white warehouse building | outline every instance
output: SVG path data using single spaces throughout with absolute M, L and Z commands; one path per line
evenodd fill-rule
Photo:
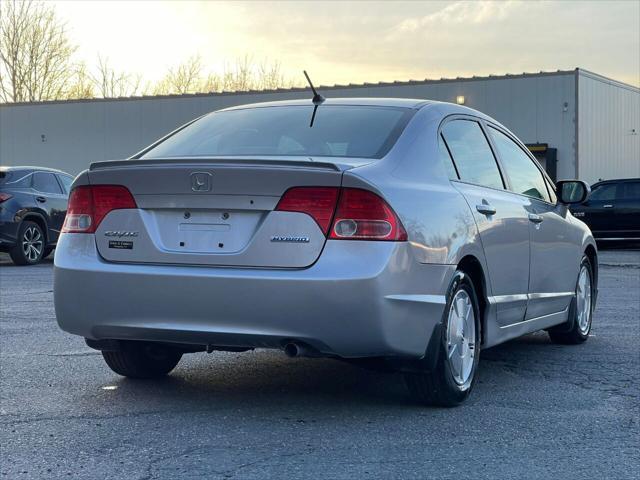
M 640 89 L 581 69 L 513 75 L 335 86 L 317 88 L 327 97 L 404 97 L 463 103 L 495 118 L 509 128 L 527 144 L 554 179 L 579 178 L 591 183 L 602 179 L 640 177 Z M 87 168 L 91 162 L 126 158 L 187 121 L 208 112 L 235 105 L 287 99 L 312 98 L 309 89 L 296 88 L 265 91 L 198 94 L 4 104 L 0 104 L 0 165 L 35 165 L 56 168 L 75 174 Z

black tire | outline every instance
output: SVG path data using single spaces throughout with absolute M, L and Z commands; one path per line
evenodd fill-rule
M 143 379 L 160 378 L 166 375 L 174 369 L 182 357 L 182 353 L 166 346 L 143 342 L 121 342 L 121 349 L 118 351 L 102 351 L 103 358 L 109 367 L 116 373 L 125 377 Z
M 553 327 L 548 330 L 549 337 L 553 343 L 567 345 L 574 345 L 584 343 L 588 338 L 591 330 L 593 313 L 595 302 L 595 282 L 593 276 L 593 269 L 590 261 L 585 254 L 581 261 L 578 277 L 576 284 L 576 297 L 578 292 L 578 284 L 582 270 L 586 268 L 590 278 L 591 296 L 590 309 L 588 313 L 588 320 L 586 329 L 581 328 L 578 317 L 577 300 L 575 296 L 572 301 L 569 310 L 569 318 L 566 323 Z
M 15 265 L 34 265 L 38 263 L 42 260 L 46 242 L 46 238 L 42 229 L 37 223 L 30 221 L 23 221 L 20 225 L 18 229 L 17 241 L 16 245 L 9 250 L 9 254 L 12 260 Z M 38 235 L 41 243 L 38 250 L 36 242 L 33 245 L 35 250 L 27 250 L 31 252 L 26 254 L 24 247 L 24 243 L 30 240 L 26 237 L 35 238 L 31 235 Z M 37 254 L 32 253 L 37 249 Z
M 479 305 L 474 286 L 467 274 L 461 271 L 457 271 L 452 282 L 447 295 L 447 302 L 442 321 L 442 328 L 439 329 L 440 334 L 436 356 L 435 368 L 426 369 L 422 372 L 405 374 L 405 381 L 413 399 L 423 404 L 444 407 L 453 407 L 461 404 L 468 398 L 474 385 L 480 353 L 481 327 Z M 475 321 L 475 341 L 473 347 L 473 361 L 468 380 L 462 385 L 456 381 L 448 357 L 448 346 L 447 341 L 449 324 L 448 320 L 453 301 L 461 290 L 464 290 L 470 299 Z

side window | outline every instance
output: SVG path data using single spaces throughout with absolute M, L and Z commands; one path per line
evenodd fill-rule
M 589 200 L 598 201 L 611 201 L 616 198 L 617 184 L 614 183 L 610 184 L 606 184 L 598 186 L 594 189 L 589 197 Z
M 499 169 L 487 140 L 479 124 L 471 120 L 455 120 L 446 124 L 442 130 L 442 134 L 452 156 L 461 180 L 480 185 L 500 189 L 504 188 Z
M 622 195 L 618 195 L 621 199 L 626 200 L 640 200 L 640 182 L 626 182 L 622 184 L 623 190 Z
M 450 179 L 452 180 L 456 180 L 459 178 L 457 173 L 452 159 L 450 155 L 446 145 L 441 134 L 439 137 L 439 152 L 440 158 Z
M 33 174 L 33 188 L 41 192 L 45 193 L 62 194 L 62 190 L 54 174 L 50 173 L 41 172 L 37 172 Z
M 74 180 L 73 178 L 66 175 L 58 175 L 58 178 L 61 182 L 64 187 L 65 192 L 69 194 L 71 186 Z
M 544 200 L 548 202 L 550 201 L 543 175 L 529 156 L 509 137 L 493 127 L 489 127 L 490 132 L 496 146 L 502 164 L 511 184 L 511 188 L 515 193 L 522 194 Z

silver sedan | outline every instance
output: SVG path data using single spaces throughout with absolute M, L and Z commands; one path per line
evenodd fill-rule
M 476 376 L 480 350 L 536 330 L 547 329 L 552 341 L 571 345 L 588 339 L 597 291 L 597 248 L 589 228 L 570 214 L 567 205 L 584 201 L 590 188 L 581 180 L 553 183 L 522 143 L 504 126 L 480 112 L 458 105 L 410 99 L 330 99 L 321 104 L 292 101 L 236 107 L 208 114 L 182 127 L 126 161 L 97 162 L 76 178 L 55 257 L 55 307 L 60 328 L 85 338 L 88 346 L 101 350 L 108 366 L 118 374 L 139 379 L 169 374 L 185 352 L 242 351 L 257 348 L 282 349 L 288 356 L 325 356 L 404 371 L 410 391 L 420 403 L 452 406 L 468 398 Z

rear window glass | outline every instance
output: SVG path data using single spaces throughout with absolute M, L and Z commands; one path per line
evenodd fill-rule
M 11 185 L 13 187 L 24 186 L 24 180 L 28 180 L 30 186 L 30 176 L 28 176 L 29 172 L 28 170 L 5 170 L 0 172 L 0 184 L 7 184 L 7 186 Z
M 388 107 L 320 105 L 317 109 L 312 128 L 310 124 L 314 106 L 289 106 L 252 108 L 212 113 L 181 130 L 144 154 L 141 158 L 155 158 L 189 156 L 237 156 L 260 155 L 332 157 L 381 158 L 389 151 L 414 113 L 413 109 Z

